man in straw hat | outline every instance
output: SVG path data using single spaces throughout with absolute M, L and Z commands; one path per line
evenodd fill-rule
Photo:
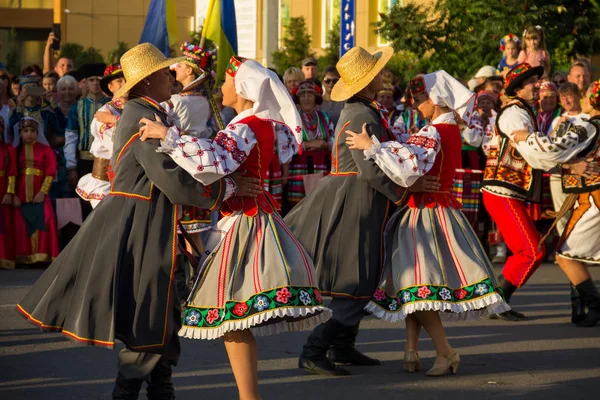
M 173 81 L 168 66 L 180 60 L 167 59 L 154 45 L 143 43 L 126 52 L 120 60 L 127 83 L 114 94 L 117 98 L 129 91 L 129 100 L 125 105 L 115 133 L 114 152 L 111 162 L 111 193 L 94 209 L 77 234 L 41 277 L 17 307 L 25 317 L 43 329 L 59 331 L 71 338 L 87 344 L 113 348 L 117 338 L 127 346 L 119 353 L 119 371 L 113 392 L 113 399 L 137 399 L 142 383 L 148 381 L 148 399 L 174 399 L 174 390 L 171 381 L 172 366 L 178 361 L 180 349 L 177 333 L 181 325 L 178 296 L 174 283 L 176 264 L 178 204 L 214 209 L 227 197 L 235 194 L 235 186 L 249 197 L 262 192 L 258 180 L 233 175 L 208 186 L 202 185 L 164 154 L 157 152 L 158 140 L 141 141 L 139 121 L 143 118 L 158 119 L 167 124 L 166 112 L 158 104 L 168 99 Z
M 369 134 L 377 137 L 381 141 L 393 140 L 387 128 L 387 121 L 379 104 L 373 101 L 378 91 L 384 88 L 380 72 L 393 54 L 392 47 L 385 47 L 373 54 L 360 47 L 355 47 L 345 54 L 336 65 L 341 77 L 331 92 L 331 99 L 335 101 L 346 101 L 337 124 L 332 154 L 331 174 L 320 181 L 318 187 L 289 213 L 286 220 L 294 234 L 312 257 L 319 276 L 319 281 L 322 293 L 333 297 L 330 307 L 333 311 L 333 318 L 315 328 L 305 344 L 299 360 L 299 367 L 315 374 L 334 375 L 349 375 L 348 371 L 336 366 L 334 362 L 358 365 L 379 365 L 379 361 L 360 353 L 354 346 L 364 308 L 376 288 L 383 260 L 383 231 L 391 207 L 401 203 L 406 197 L 406 190 L 393 183 L 374 162 L 365 160 L 362 152 L 349 150 L 345 143 L 347 130 L 360 131 L 365 123 Z

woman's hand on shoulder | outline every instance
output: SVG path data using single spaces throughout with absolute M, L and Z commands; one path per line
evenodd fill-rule
M 143 126 L 140 127 L 140 138 L 143 142 L 148 139 L 157 139 L 164 140 L 166 137 L 168 131 L 168 127 L 163 124 L 159 116 L 155 114 L 155 119 L 154 121 L 148 118 L 142 118 L 138 123 Z
M 357 133 L 350 130 L 346 130 L 345 133 L 347 134 L 346 143 L 348 147 L 352 150 L 368 150 L 374 144 L 368 133 L 366 128 L 367 124 L 365 122 L 362 127 L 361 133 Z

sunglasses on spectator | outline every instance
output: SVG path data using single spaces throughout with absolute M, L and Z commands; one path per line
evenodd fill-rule
M 3 74 L 1 74 L 0 77 L 0 79 L 8 81 L 8 76 Z
M 332 78 L 334 79 L 327 78 L 326 80 L 325 78 L 323 82 L 326 84 L 335 84 L 340 80 L 338 79 Z

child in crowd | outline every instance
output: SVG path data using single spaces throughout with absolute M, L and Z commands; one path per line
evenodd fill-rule
M 13 195 L 15 191 L 16 172 L 15 155 L 14 149 L 8 141 L 8 119 L 0 114 L 0 269 L 12 269 L 15 267 L 14 240 L 12 209 Z
M 500 49 L 503 53 L 503 56 L 501 60 L 498 65 L 498 72 L 503 76 L 505 76 L 507 72 L 518 64 L 518 56 L 521 49 L 521 41 L 515 34 L 509 33 L 501 39 L 500 44 Z
M 550 58 L 545 46 L 545 35 L 541 26 L 530 26 L 525 31 L 523 36 L 525 41 L 523 48 L 519 54 L 518 63 L 529 63 L 532 67 L 543 66 L 547 76 L 550 71 Z
M 56 175 L 56 162 L 54 153 L 49 146 L 44 134 L 43 126 L 35 119 L 26 116 L 15 125 L 13 146 L 17 155 L 18 172 L 16 190 L 13 197 L 15 246 L 16 254 L 15 260 L 17 264 L 32 264 L 40 262 L 50 262 L 59 254 L 56 219 L 48 193 L 51 185 Z
M 48 71 L 44 76 L 42 80 L 42 85 L 44 89 L 44 98 L 48 104 L 54 109 L 58 104 L 58 97 L 57 84 L 59 77 L 57 73 L 53 71 Z

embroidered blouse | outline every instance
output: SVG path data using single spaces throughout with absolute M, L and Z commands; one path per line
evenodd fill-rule
M 486 155 L 487 155 L 495 135 L 494 129 L 497 113 L 492 109 L 492 115 L 488 120 L 487 124 L 484 125 L 483 121 L 478 111 L 474 111 L 470 125 L 462 130 L 461 134 L 464 144 L 475 147 L 481 147 Z
M 423 127 L 418 133 L 410 135 L 406 134 L 401 137 L 400 141 L 391 141 L 380 143 L 375 137 L 371 137 L 375 144 L 369 149 L 364 151 L 366 157 L 374 160 L 379 167 L 383 170 L 385 174 L 397 184 L 403 187 L 409 187 L 415 183 L 417 179 L 426 174 L 433 166 L 436 156 L 440 149 L 440 136 L 438 130 L 432 125 L 441 124 L 456 124 L 453 113 L 445 113 L 433 120 L 431 125 Z
M 183 168 L 198 181 L 206 185 L 210 184 L 225 176 L 235 172 L 246 159 L 256 143 L 256 137 L 250 126 L 239 122 L 253 114 L 251 109 L 238 114 L 227 127 L 219 132 L 214 139 L 201 139 L 186 134 L 180 135 L 180 130 L 176 127 L 169 128 L 168 132 L 157 151 L 168 153 L 175 162 Z M 275 131 L 279 158 L 282 163 L 288 162 L 297 150 L 294 137 L 288 129 L 276 129 Z

